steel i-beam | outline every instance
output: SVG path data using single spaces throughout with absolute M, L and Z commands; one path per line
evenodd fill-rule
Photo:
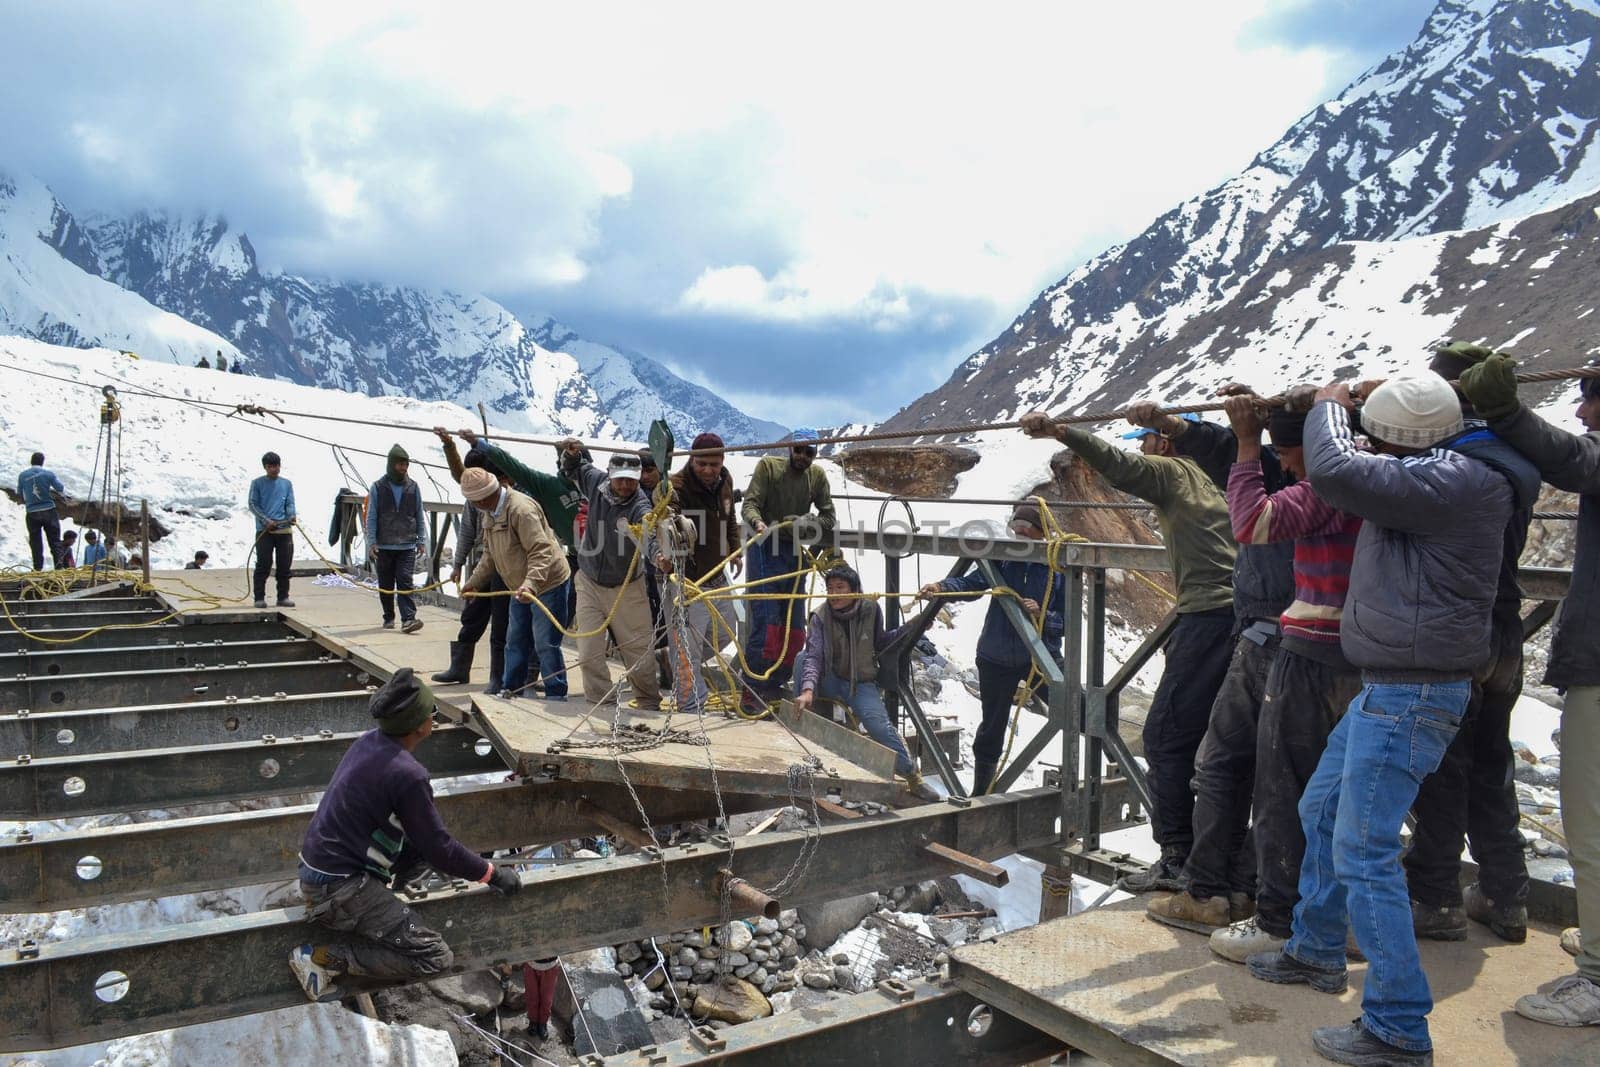
M 16 678 L 0 682 L 0 708 L 31 710 L 35 712 L 196 702 L 263 695 L 316 693 L 360 689 L 375 681 L 369 673 L 348 662 L 324 653 L 323 658 L 297 662 L 260 665 L 246 663 L 209 667 L 190 666 L 172 669 Z
M 319 659 L 328 651 L 315 642 L 299 635 L 290 634 L 270 638 L 235 641 L 209 640 L 205 642 L 149 644 L 135 646 L 77 650 L 74 646 L 42 646 L 35 649 L 0 654 L 0 678 L 13 678 L 24 675 L 36 678 L 61 675 L 77 675 L 119 671 L 142 671 L 180 668 L 217 667 L 247 663 L 260 665 Z
M 413 900 L 420 921 L 443 932 L 455 953 L 455 971 L 566 953 L 723 921 L 722 902 L 715 888 L 724 868 L 758 886 L 776 886 L 797 864 L 802 874 L 784 896 L 786 906 L 824 902 L 877 887 L 944 875 L 951 866 L 926 848 L 932 842 L 981 859 L 996 859 L 1055 839 L 1059 793 L 1047 789 L 916 808 L 815 832 L 771 833 L 739 841 L 736 853 L 714 843 L 615 857 L 522 876 L 524 891 L 507 899 L 476 885 Z M 153 1029 L 191 1024 L 303 1003 L 304 997 L 285 960 L 291 946 L 327 936 L 304 922 L 304 908 L 296 907 L 59 943 L 22 945 L 0 953 L 0 1012 L 7 1021 L 0 1052 L 34 1050 L 108 1039 Z
M 116 826 L 0 838 L 0 912 L 66 909 L 145 899 L 294 878 L 299 847 L 315 804 Z M 441 818 L 454 836 L 477 851 L 547 844 L 608 832 L 588 813 L 592 805 L 612 820 L 642 826 L 625 785 L 559 782 L 546 783 L 506 782 L 462 787 L 436 798 Z M 654 826 L 717 818 L 719 813 L 713 794 L 636 787 Z M 735 794 L 723 798 L 728 813 L 764 810 L 775 804 L 772 797 Z
M 322 790 L 347 748 L 361 734 L 328 732 L 312 737 L 276 737 L 227 744 L 70 757 L 24 758 L 0 761 L 0 818 L 28 820 L 157 809 Z M 482 773 L 505 768 L 490 744 L 468 728 L 439 726 L 414 753 L 435 777 Z
M 176 621 L 129 629 L 115 629 L 91 632 L 82 627 L 70 629 L 31 627 L 57 639 L 72 639 L 63 644 L 34 641 L 20 633 L 0 626 L 0 654 L 47 655 L 54 652 L 102 650 L 154 645 L 266 639 L 282 637 L 290 632 L 279 620 L 256 615 L 248 619 L 227 621 L 209 620 L 202 625 L 180 623 Z
M 277 697 L 228 698 L 195 703 L 161 704 L 127 708 L 89 709 L 40 714 L 27 711 L 0 716 L 0 753 L 30 754 L 36 757 L 85 755 L 223 744 L 270 734 L 282 737 L 316 735 L 325 730 L 339 733 L 371 727 L 370 694 L 365 688 Z

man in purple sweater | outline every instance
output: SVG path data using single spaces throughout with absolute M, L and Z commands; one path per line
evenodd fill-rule
M 488 884 L 508 897 L 522 888 L 518 874 L 481 858 L 451 837 L 437 814 L 427 770 L 412 753 L 431 733 L 436 702 L 430 688 L 404 667 L 371 697 L 370 709 L 379 726 L 357 740 L 342 759 L 308 827 L 300 853 L 299 878 L 310 921 L 351 937 L 297 946 L 289 955 L 290 966 L 311 1001 L 327 1001 L 348 995 L 336 986 L 341 975 L 383 979 L 428 978 L 449 969 L 454 957 L 440 934 L 423 926 L 390 889 L 412 877 L 424 862 L 445 875 Z

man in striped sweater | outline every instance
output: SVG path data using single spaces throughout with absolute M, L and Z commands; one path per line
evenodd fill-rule
M 1337 721 L 1360 688 L 1360 677 L 1340 650 L 1340 623 L 1360 519 L 1334 508 L 1319 497 L 1306 479 L 1302 432 L 1313 391 L 1308 389 L 1288 408 L 1274 410 L 1267 425 L 1282 464 L 1298 480 L 1275 493 L 1267 493 L 1261 460 L 1262 425 L 1250 396 L 1230 396 L 1225 407 L 1238 440 L 1237 458 L 1229 473 L 1227 499 L 1234 535 L 1241 545 L 1293 542 L 1295 599 L 1280 618 L 1281 644 L 1269 672 L 1258 725 L 1254 804 L 1254 835 L 1257 852 L 1258 891 L 1256 916 L 1211 933 L 1211 946 L 1220 956 L 1241 963 L 1250 955 L 1280 949 L 1289 937 L 1305 841 L 1296 806 Z

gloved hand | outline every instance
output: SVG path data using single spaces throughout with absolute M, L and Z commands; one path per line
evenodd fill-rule
M 520 877 L 514 869 L 510 867 L 497 865 L 492 868 L 489 885 L 503 896 L 509 897 L 514 895 L 520 891 L 522 887 Z
M 1516 361 L 1508 355 L 1496 353 L 1463 372 L 1459 384 L 1461 390 L 1481 418 L 1491 422 L 1514 414 L 1520 406 L 1515 371 Z
M 1492 349 L 1485 346 L 1463 341 L 1453 341 L 1438 350 L 1439 354 L 1447 354 L 1459 357 L 1476 363 L 1480 363 L 1496 353 Z

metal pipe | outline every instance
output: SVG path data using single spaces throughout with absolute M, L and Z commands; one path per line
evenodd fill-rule
M 782 911 L 780 902 L 743 879 L 735 876 L 731 870 L 724 868 L 718 871 L 717 894 L 728 896 L 737 914 L 744 915 L 758 914 L 767 919 L 777 919 Z

